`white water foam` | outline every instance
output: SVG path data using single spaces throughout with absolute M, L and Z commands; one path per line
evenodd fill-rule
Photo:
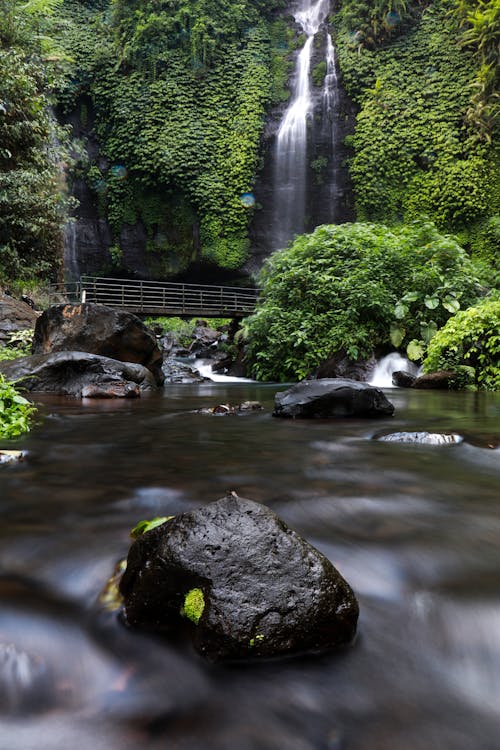
M 392 378 L 393 373 L 397 371 L 405 371 L 417 376 L 418 374 L 418 367 L 397 352 L 393 352 L 388 355 L 379 361 L 368 384 L 381 388 L 388 388 L 393 387 Z

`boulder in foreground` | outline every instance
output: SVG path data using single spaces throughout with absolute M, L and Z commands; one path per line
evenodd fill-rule
M 105 390 L 108 397 L 131 397 L 139 392 L 154 391 L 157 387 L 154 377 L 150 371 L 142 365 L 120 361 L 84 352 L 58 352 L 52 354 L 27 356 L 7 362 L 0 362 L 0 372 L 10 381 L 20 381 L 19 386 L 24 390 L 32 392 L 42 392 L 79 397 L 96 397 L 98 392 L 103 396 Z
M 132 545 L 120 587 L 124 600 L 124 616 L 129 625 L 166 632 L 178 629 L 183 617 L 192 621 L 193 645 L 211 660 L 267 657 L 311 650 L 323 650 L 351 641 L 355 633 L 358 615 L 358 605 L 352 590 L 328 559 L 292 530 L 267 507 L 230 493 L 225 498 L 194 511 L 182 514 L 143 534 Z
M 288 418 L 321 418 L 344 417 L 384 417 L 391 416 L 394 412 L 394 406 L 379 388 L 360 382 L 349 379 L 339 378 L 325 379 L 302 381 L 285 391 L 277 393 L 275 397 L 275 409 L 272 416 Z

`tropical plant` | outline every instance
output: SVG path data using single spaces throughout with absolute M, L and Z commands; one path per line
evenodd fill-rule
M 449 319 L 445 325 L 436 334 L 430 343 L 424 363 L 424 372 L 430 372 L 441 370 L 459 371 L 466 367 L 471 373 L 471 379 L 477 388 L 488 390 L 500 390 L 500 299 L 496 298 L 487 299 L 476 305 L 458 313 Z
M 12 383 L 7 382 L 2 374 L 0 374 L 0 438 L 14 438 L 19 436 L 24 433 L 29 431 L 34 415 L 37 411 L 35 407 L 21 395 Z

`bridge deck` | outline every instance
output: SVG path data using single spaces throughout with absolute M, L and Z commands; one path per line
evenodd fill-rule
M 259 292 L 255 289 L 224 286 L 219 286 L 113 279 L 96 277 L 82 276 L 79 287 L 81 301 L 94 302 L 140 314 L 163 316 L 196 317 L 224 317 L 239 318 L 249 316 L 254 310 Z

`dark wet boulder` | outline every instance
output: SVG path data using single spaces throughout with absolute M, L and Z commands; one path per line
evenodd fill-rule
M 7 362 L 0 362 L 0 371 L 9 381 L 18 381 L 23 390 L 34 392 L 43 392 L 80 397 L 86 392 L 90 393 L 91 388 L 108 389 L 109 398 L 114 387 L 122 391 L 138 387 L 141 392 L 156 390 L 157 386 L 153 375 L 148 369 L 139 364 L 124 362 L 84 352 L 57 352 L 52 354 L 30 356 Z
M 22 301 L 18 300 L 7 294 L 0 294 L 0 346 L 7 344 L 10 340 L 11 336 L 23 330 L 30 329 L 34 329 L 39 314 L 33 311 L 30 305 Z
M 414 386 L 417 376 L 407 371 L 402 370 L 396 371 L 392 374 L 392 384 L 397 387 L 404 388 L 410 388 Z
M 358 615 L 358 605 L 352 590 L 328 559 L 292 530 L 267 507 L 231 494 L 222 499 L 192 512 L 184 513 L 140 536 L 132 545 L 120 587 L 124 600 L 124 616 L 129 625 L 157 631 L 175 631 L 183 617 L 192 621 L 192 637 L 196 648 L 210 659 L 238 659 L 328 649 L 351 641 L 355 633 Z
M 336 378 L 302 381 L 285 391 L 277 393 L 275 397 L 275 409 L 272 416 L 288 418 L 320 418 L 343 417 L 380 417 L 391 416 L 394 411 L 394 407 L 381 390 L 373 386 L 349 379 Z
M 155 335 L 141 320 L 131 313 L 98 304 L 87 303 L 78 305 L 64 304 L 54 306 L 45 311 L 36 322 L 32 354 L 46 354 L 65 351 L 87 352 L 120 361 L 140 364 L 147 368 L 154 376 L 158 385 L 163 384 L 162 361 L 163 356 L 157 344 Z
M 453 388 L 453 384 L 457 377 L 457 374 L 453 371 L 436 371 L 436 372 L 425 374 L 417 378 L 413 386 L 415 389 L 430 389 L 447 390 Z
M 373 357 L 367 360 L 354 360 L 350 358 L 345 350 L 341 350 L 320 364 L 313 377 L 319 379 L 346 378 L 362 382 L 367 381 L 372 373 L 376 366 L 376 359 Z

